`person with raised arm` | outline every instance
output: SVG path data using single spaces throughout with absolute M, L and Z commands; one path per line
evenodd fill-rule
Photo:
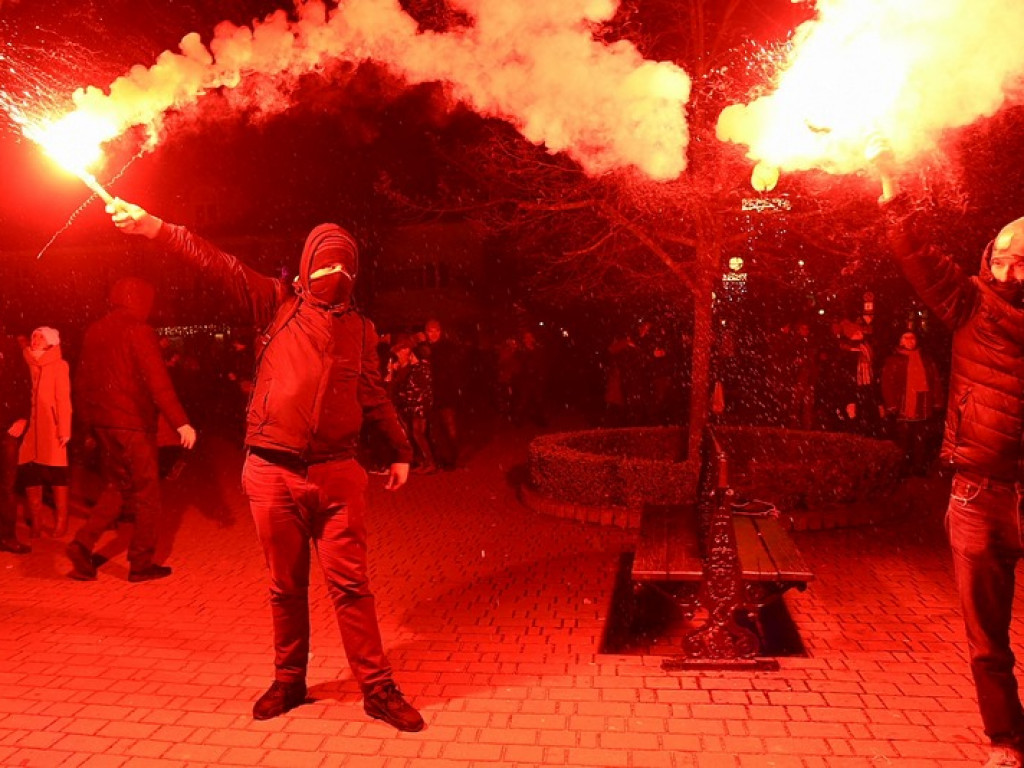
M 892 246 L 899 267 L 926 305 L 953 332 L 951 368 L 941 462 L 954 472 L 946 516 L 946 526 L 953 556 L 955 578 L 966 628 L 971 668 L 985 732 L 992 745 L 986 768 L 1020 768 L 1024 763 L 1024 712 L 1020 700 L 1009 633 L 1014 595 L 1014 570 L 1022 555 L 1022 483 L 1024 479 L 1024 217 L 1006 224 L 982 251 L 979 274 L 968 277 L 949 255 L 923 236 L 918 213 L 898 182 L 891 152 L 883 140 L 874 140 L 868 151 L 881 175 L 883 192 L 879 202 L 887 216 Z
M 305 701 L 310 642 L 309 583 L 311 552 L 314 547 L 324 572 L 350 668 L 363 693 L 365 712 L 405 732 L 422 730 L 424 719 L 405 699 L 393 680 L 391 666 L 385 654 L 367 573 L 366 500 L 367 474 L 355 459 L 361 426 L 366 420 L 391 448 L 392 457 L 385 488 L 395 491 L 407 482 L 412 450 L 382 383 L 377 356 L 378 338 L 372 322 L 357 311 L 352 300 L 358 269 L 358 247 L 351 233 L 336 224 L 319 224 L 307 236 L 294 282 L 265 276 L 181 226 L 165 223 L 138 206 L 117 199 L 107 207 L 115 225 L 125 233 L 144 235 L 197 267 L 221 284 L 239 311 L 264 330 L 255 348 L 256 371 L 246 419 L 243 483 L 269 571 L 275 650 L 275 678 L 269 689 L 254 703 L 253 717 L 259 721 L 279 716 Z

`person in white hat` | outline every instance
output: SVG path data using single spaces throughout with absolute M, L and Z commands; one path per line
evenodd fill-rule
M 34 536 L 43 531 L 43 486 L 51 486 L 53 493 L 55 512 L 54 525 L 47 531 L 56 538 L 66 534 L 68 523 L 68 468 L 67 445 L 70 440 L 72 414 L 69 367 L 62 357 L 59 332 L 52 327 L 42 326 L 33 331 L 29 345 L 23 352 L 31 377 L 31 410 L 27 428 L 19 449 L 18 461 L 20 478 L 25 489 L 28 513 Z

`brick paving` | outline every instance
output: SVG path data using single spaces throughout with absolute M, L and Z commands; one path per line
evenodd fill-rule
M 629 768 L 846 768 L 860 767 L 967 768 L 985 758 L 939 511 L 875 527 L 799 533 L 796 540 L 818 577 L 807 591 L 785 598 L 809 655 L 782 658 L 780 672 L 664 672 L 659 666 L 669 646 L 653 642 L 647 653 L 601 653 L 621 556 L 632 549 L 635 533 L 540 515 L 519 504 L 509 473 L 524 461 L 527 431 L 508 431 L 482 447 L 462 471 L 415 478 L 405 490 L 390 494 L 372 477 L 371 570 L 385 641 L 399 684 L 427 718 L 424 732 L 405 735 L 366 717 L 347 668 L 321 576 L 314 575 L 310 694 L 316 700 L 272 721 L 253 722 L 250 705 L 272 679 L 269 613 L 264 568 L 238 484 L 240 452 L 226 440 L 210 436 L 167 496 L 170 579 L 153 583 L 129 584 L 122 542 L 113 536 L 100 548 L 114 555 L 93 584 L 68 580 L 62 542 L 43 539 L 29 556 L 0 555 L 0 766 L 388 766 L 623 766 Z

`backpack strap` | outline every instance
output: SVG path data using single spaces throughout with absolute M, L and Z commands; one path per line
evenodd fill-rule
M 258 338 L 255 352 L 254 369 L 258 368 L 263 355 L 270 342 L 277 334 L 295 315 L 298 311 L 301 303 L 300 297 L 292 294 L 277 311 L 273 319 Z

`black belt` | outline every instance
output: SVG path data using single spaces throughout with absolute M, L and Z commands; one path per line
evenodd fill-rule
M 956 474 L 969 482 L 982 488 L 997 487 L 1014 487 L 1017 483 L 1012 480 L 1006 480 L 998 478 L 987 477 L 971 471 L 957 469 Z
M 304 469 L 319 464 L 335 461 L 351 460 L 355 457 L 349 454 L 339 454 L 313 459 L 307 459 L 295 453 L 261 446 L 250 446 L 247 451 L 273 464 L 289 468 Z
M 250 453 L 259 457 L 273 464 L 287 467 L 305 469 L 309 464 L 297 454 L 286 451 L 279 450 L 258 446 L 253 446 L 248 449 Z

